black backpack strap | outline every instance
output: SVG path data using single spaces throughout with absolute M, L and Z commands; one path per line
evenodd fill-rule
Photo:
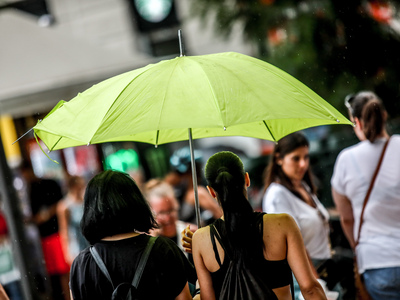
M 150 238 L 145 249 L 143 254 L 142 255 L 135 273 L 132 283 L 132 285 L 136 288 L 138 287 L 141 277 L 147 262 L 148 258 L 157 238 L 158 237 L 150 237 Z
M 216 236 L 215 232 L 216 232 L 215 228 L 213 224 L 211 224 L 210 227 L 210 236 L 214 252 L 216 260 L 221 268 L 222 264 L 219 255 L 215 240 L 215 236 Z
M 114 288 L 115 290 L 114 285 L 108 271 L 104 263 L 94 246 L 91 246 L 90 248 L 90 252 L 96 263 L 102 272 L 110 282 L 114 291 Z

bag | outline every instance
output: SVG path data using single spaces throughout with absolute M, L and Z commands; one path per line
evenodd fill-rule
M 221 289 L 219 299 L 223 300 L 227 299 L 231 300 L 248 299 L 255 299 L 265 300 L 274 299 L 278 299 L 270 287 L 258 276 L 252 272 L 252 271 L 243 259 L 239 259 L 238 261 L 233 261 L 230 257 L 229 253 L 223 244 L 221 238 L 213 223 L 210 227 L 210 234 L 217 261 L 221 267 L 222 266 L 218 253 L 214 237 L 216 237 L 225 252 L 225 257 L 230 260 L 228 268 Z
M 358 267 L 356 257 L 354 257 L 354 278 L 356 291 L 356 295 L 358 300 L 372 300 L 364 284 L 363 277 L 362 279 L 362 275 L 360 275 L 358 271 Z
M 138 264 L 132 283 L 125 282 L 121 283 L 115 288 L 111 278 L 107 269 L 104 263 L 94 246 L 90 246 L 90 252 L 96 263 L 100 269 L 110 282 L 113 288 L 113 291 L 111 299 L 114 300 L 138 300 L 137 295 L 137 289 L 143 272 L 148 258 L 152 248 L 157 238 L 158 237 L 150 237 L 145 249 Z

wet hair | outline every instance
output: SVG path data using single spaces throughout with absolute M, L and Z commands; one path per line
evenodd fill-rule
M 294 194 L 301 199 L 303 199 L 301 195 L 295 190 L 291 181 L 287 175 L 283 171 L 281 166 L 277 164 L 278 159 L 281 159 L 292 152 L 301 147 L 309 147 L 309 143 L 305 135 L 299 132 L 295 132 L 284 137 L 278 141 L 270 158 L 269 164 L 268 165 L 264 172 L 265 183 L 265 189 L 267 189 L 270 184 L 277 181 L 289 190 Z M 311 190 L 315 195 L 316 189 L 312 179 L 312 174 L 310 166 L 304 176 L 303 180 L 307 183 Z
M 380 98 L 374 93 L 370 91 L 361 91 L 348 100 L 351 109 L 349 110 L 351 114 L 354 118 L 358 118 L 363 124 L 363 132 L 365 136 L 370 142 L 374 142 L 379 135 L 381 134 L 385 127 L 386 119 L 386 111 Z
M 117 234 L 126 233 L 136 231 L 148 233 L 152 229 L 158 227 L 148 203 L 145 199 L 134 180 L 127 174 L 119 171 L 107 170 L 97 175 L 89 181 L 85 191 L 84 202 L 83 215 L 80 226 L 84 236 L 92 245 L 103 238 Z
M 237 155 L 231 152 L 223 151 L 215 154 L 209 158 L 205 166 L 205 175 L 208 185 L 214 189 L 218 200 L 222 208 L 224 215 L 224 219 L 223 234 L 226 234 L 228 241 L 233 252 L 233 260 L 250 255 L 256 250 L 262 249 L 255 244 L 259 243 L 262 248 L 263 243 L 262 239 L 257 238 L 257 232 L 255 229 L 255 222 L 253 214 L 253 210 L 247 198 L 245 187 L 245 173 L 243 163 Z

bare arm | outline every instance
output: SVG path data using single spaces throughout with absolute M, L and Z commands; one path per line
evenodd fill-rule
M 68 263 L 70 264 L 72 263 L 72 259 L 69 254 L 69 243 L 68 228 L 69 212 L 65 205 L 63 201 L 59 201 L 57 205 L 57 216 L 59 228 L 59 232 L 61 240 L 62 247 L 64 252 L 64 255 Z
M 4 289 L 2 285 L 0 283 L 0 300 L 9 300 L 9 298 Z
M 196 232 L 193 236 L 193 258 L 200 286 L 200 295 L 202 299 L 215 300 L 215 294 L 212 283 L 211 275 L 204 263 L 202 252 L 202 245 L 207 244 L 205 241 L 206 239 L 210 240 L 209 231 L 209 227 L 205 227 L 196 231 Z
M 354 219 L 352 206 L 350 201 L 345 195 L 339 194 L 336 190 L 332 188 L 332 194 L 335 205 L 338 211 L 340 216 L 340 220 L 343 231 L 352 249 L 354 249 L 355 245 L 353 230 L 354 228 Z
M 283 220 L 287 238 L 287 259 L 292 270 L 299 284 L 302 294 L 306 300 L 321 299 L 326 299 L 324 291 L 314 275 L 311 267 L 300 231 L 296 223 L 292 217 L 286 214 Z

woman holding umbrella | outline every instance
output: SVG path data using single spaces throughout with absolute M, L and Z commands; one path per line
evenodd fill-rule
M 306 299 L 326 299 L 323 289 L 313 275 L 308 260 L 300 232 L 292 217 L 286 214 L 262 215 L 260 221 L 260 213 L 254 213 L 252 208 L 247 198 L 247 189 L 250 184 L 250 180 L 239 157 L 231 152 L 219 152 L 210 157 L 205 167 L 205 175 L 210 193 L 222 207 L 223 216 L 210 226 L 199 229 L 193 234 L 193 252 L 192 248 L 192 234 L 188 229 L 183 232 L 183 244 L 187 251 L 192 251 L 199 282 L 201 299 L 218 299 L 220 295 L 223 281 L 227 273 L 227 265 L 229 261 L 227 254 L 218 240 L 214 240 L 215 244 L 211 238 L 211 226 L 215 227 L 225 245 L 234 258 L 245 261 L 251 268 L 272 290 L 279 299 L 292 299 L 290 292 L 291 269 L 294 273 Z M 259 294 L 260 300 L 264 296 Z

